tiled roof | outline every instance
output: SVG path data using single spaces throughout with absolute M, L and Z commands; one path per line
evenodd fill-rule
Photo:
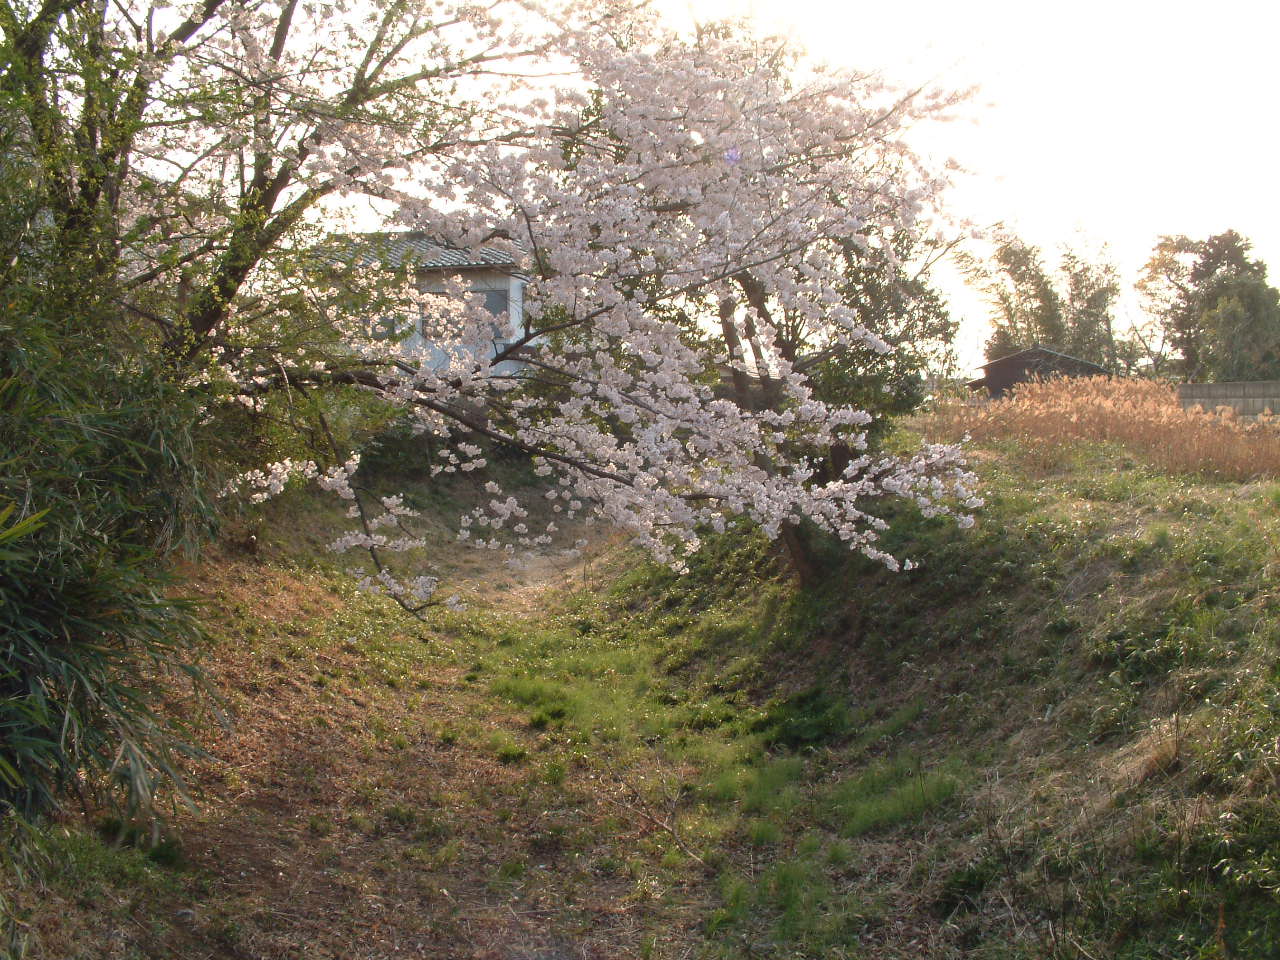
M 373 265 L 378 263 L 395 269 L 411 265 L 423 270 L 437 270 L 485 268 L 510 269 L 515 266 L 515 258 L 506 251 L 489 247 L 453 248 L 441 245 L 422 233 L 406 231 L 350 235 L 347 239 L 347 255 L 342 258 L 348 262 Z

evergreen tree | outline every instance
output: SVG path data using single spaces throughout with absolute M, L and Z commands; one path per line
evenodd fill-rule
M 1156 325 L 1178 355 L 1176 371 L 1182 380 L 1230 381 L 1280 378 L 1280 295 L 1266 280 L 1266 264 L 1249 256 L 1250 242 L 1231 229 L 1198 242 L 1183 236 L 1161 237 L 1145 267 L 1139 286 Z

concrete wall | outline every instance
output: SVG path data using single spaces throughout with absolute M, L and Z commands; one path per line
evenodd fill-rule
M 1178 386 L 1178 397 L 1184 409 L 1199 406 L 1210 413 L 1222 406 L 1230 407 L 1238 414 L 1244 416 L 1256 416 L 1268 411 L 1274 414 L 1280 414 L 1280 381 L 1254 381 L 1247 382 L 1184 384 Z

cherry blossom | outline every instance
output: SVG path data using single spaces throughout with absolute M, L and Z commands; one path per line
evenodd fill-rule
M 883 500 L 903 499 L 967 525 L 979 501 L 959 447 L 930 445 L 907 457 L 887 457 L 868 448 L 869 413 L 821 400 L 805 375 L 816 361 L 855 349 L 888 350 L 843 299 L 840 267 L 850 256 L 891 265 L 893 231 L 935 231 L 948 166 L 930 167 L 908 144 L 911 127 L 943 118 L 957 97 L 947 91 L 899 91 L 871 76 L 809 63 L 784 40 L 754 36 L 744 24 L 708 24 L 689 37 L 671 32 L 650 9 L 612 0 L 372 3 L 307 0 L 203 0 L 175 5 L 64 0 L 55 16 L 32 17 L 22 49 L 43 68 L 28 89 L 32 150 L 58 141 L 48 116 L 93 113 L 94 137 L 46 154 L 50 190 L 50 231 L 73 252 L 89 217 L 109 216 L 119 225 L 93 254 L 111 271 L 125 308 L 215 414 L 221 403 L 263 410 L 273 396 L 355 387 L 402 409 L 419 431 L 452 438 L 424 475 L 484 474 L 488 443 L 526 450 L 551 486 L 540 511 L 488 480 L 486 503 L 460 520 L 458 538 L 488 550 L 545 548 L 567 520 L 607 523 L 626 531 L 658 560 L 679 566 L 705 533 L 744 518 L 787 543 L 807 523 L 895 569 L 901 564 L 880 547 Z M 457 277 L 428 293 L 412 269 L 382 270 L 334 225 L 335 203 L 361 195 L 389 204 L 399 227 L 423 232 L 447 248 L 502 250 L 525 284 L 522 330 L 491 316 Z M 347 501 L 353 526 L 333 548 L 366 551 L 372 569 L 362 582 L 415 609 L 433 602 L 439 582 L 424 571 L 392 572 L 385 555 L 424 549 L 401 498 L 371 499 L 355 483 L 359 455 L 334 449 L 332 466 L 284 461 L 242 475 L 228 487 L 260 500 L 301 475 Z M 121 86 L 109 109 L 78 94 L 73 28 L 72 13 L 102 28 L 84 41 L 110 63 Z M 390 317 L 401 336 L 372 337 L 373 319 Z

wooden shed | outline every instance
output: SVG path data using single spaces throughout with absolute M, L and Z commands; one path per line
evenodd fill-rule
M 1107 374 L 1107 370 L 1099 365 L 1038 345 L 989 362 L 981 367 L 985 376 L 970 381 L 965 385 L 972 390 L 985 389 L 991 398 L 1003 397 L 1013 385 L 1037 378 L 1044 379 L 1056 376 L 1069 377 L 1089 377 Z

